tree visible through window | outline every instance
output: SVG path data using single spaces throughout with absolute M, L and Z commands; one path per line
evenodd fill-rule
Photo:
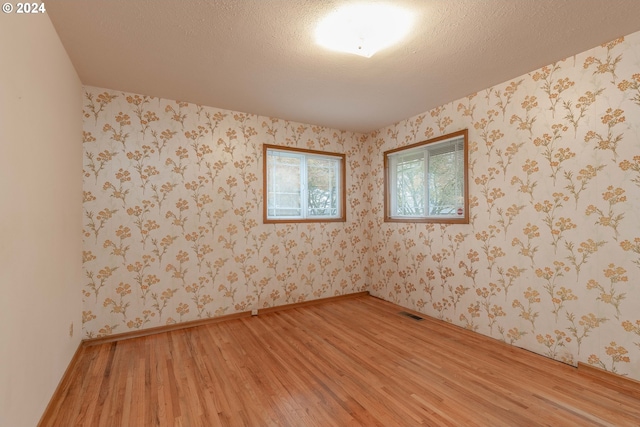
M 344 221 L 346 217 L 345 210 L 345 156 L 340 154 L 269 145 L 264 144 L 264 193 L 265 197 L 264 208 L 264 222 L 303 222 Z
M 408 146 L 384 152 L 385 176 L 385 221 L 416 222 L 469 223 L 468 205 L 467 150 L 467 130 L 458 132 Z

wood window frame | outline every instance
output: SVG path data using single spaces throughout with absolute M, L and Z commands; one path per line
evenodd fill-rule
M 465 129 L 451 133 L 387 151 L 383 152 L 384 170 L 384 222 L 412 223 L 429 223 L 452 224 L 469 224 L 470 216 L 469 212 L 470 208 L 469 203 L 469 172 L 468 153 L 469 149 L 468 136 L 468 129 Z M 391 195 L 389 175 L 389 155 L 403 151 L 410 150 L 423 146 L 451 139 L 462 137 L 464 138 L 463 162 L 463 169 L 464 173 L 463 182 L 464 187 L 463 192 L 463 198 L 464 204 L 463 212 L 459 218 L 451 217 L 400 217 L 391 215 L 391 203 L 390 199 Z
M 263 144 L 263 223 L 267 224 L 288 223 L 314 223 L 337 222 L 346 222 L 346 155 L 342 153 L 338 153 L 300 148 L 287 146 L 283 146 L 268 144 Z M 340 174 L 338 187 L 340 192 L 339 197 L 339 209 L 340 213 L 337 217 L 301 218 L 281 218 L 283 219 L 271 218 L 268 215 L 268 183 L 267 170 L 268 150 L 273 150 L 330 157 L 335 157 L 340 159 Z

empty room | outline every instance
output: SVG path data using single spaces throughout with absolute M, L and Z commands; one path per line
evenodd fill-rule
M 8 0 L 0 16 L 0 340 L 0 426 L 639 426 L 640 418 L 640 3 L 636 0 L 417 0 L 377 1 L 239 0 L 62 0 L 28 3 Z

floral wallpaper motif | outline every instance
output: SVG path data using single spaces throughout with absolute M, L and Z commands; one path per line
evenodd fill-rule
M 370 291 L 376 296 L 572 365 L 581 362 L 640 380 L 640 33 L 635 33 L 385 128 L 370 134 L 373 184 L 377 190 L 383 187 L 383 151 L 465 128 L 469 128 L 471 217 L 470 225 L 405 224 L 383 223 L 383 192 L 375 191 L 371 206 L 373 226 L 378 232 L 373 235 Z
M 640 107 L 640 33 L 636 33 L 366 135 L 86 86 L 84 113 L 84 336 L 92 337 L 365 290 L 384 299 L 570 364 L 581 362 L 640 380 Z M 470 225 L 383 223 L 383 151 L 465 128 L 470 130 Z M 347 223 L 262 225 L 262 143 L 320 149 L 347 153 L 348 219 Z
M 357 134 L 157 98 L 85 86 L 84 112 L 84 296 L 83 329 L 87 338 L 343 294 L 366 290 L 364 270 L 371 234 L 365 223 L 371 188 L 363 187 L 368 165 L 358 161 L 358 154 L 365 149 L 366 137 Z M 347 153 L 348 218 L 346 223 L 288 224 L 262 224 L 262 143 L 299 147 Z

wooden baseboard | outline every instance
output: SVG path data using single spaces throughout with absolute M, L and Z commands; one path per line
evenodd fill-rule
M 321 304 L 334 301 L 355 298 L 363 297 L 369 295 L 369 291 L 365 291 L 354 293 L 341 295 L 330 297 L 312 300 L 289 304 L 266 308 L 258 310 L 258 314 L 266 314 L 279 311 L 298 308 L 306 306 Z
M 90 346 L 136 338 L 167 332 L 195 327 L 203 325 L 212 324 L 251 316 L 251 311 L 245 311 L 232 314 L 197 320 L 166 325 L 138 330 L 115 334 L 94 338 L 85 339 L 82 343 L 85 346 Z
M 640 381 L 607 371 L 597 367 L 580 362 L 579 361 L 577 366 L 579 374 L 580 373 L 602 381 L 606 381 L 607 383 L 633 390 L 636 394 L 640 395 L 638 392 L 638 388 L 640 385 Z
M 60 380 L 50 400 L 42 415 L 38 424 L 38 427 L 49 424 L 50 420 L 54 414 L 55 410 L 55 403 L 62 400 L 59 395 L 66 386 L 66 384 L 79 361 L 83 352 L 83 343 L 81 342 L 75 352 Z
M 251 310 L 237 313 L 209 318 L 161 326 L 100 337 L 87 339 L 83 340 L 82 346 L 90 346 L 147 336 L 155 334 L 190 328 L 205 325 L 243 318 L 252 316 Z M 355 298 L 369 295 L 368 291 L 336 296 L 271 307 L 258 310 L 258 314 L 264 314 L 318 304 L 344 299 Z

